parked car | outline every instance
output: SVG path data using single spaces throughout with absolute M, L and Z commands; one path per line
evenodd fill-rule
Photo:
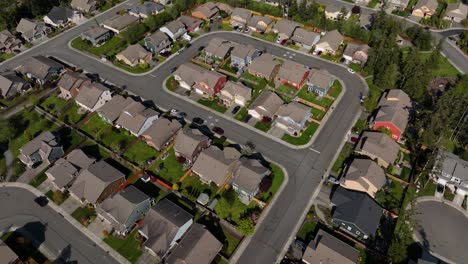
M 224 130 L 222 128 L 218 127 L 213 127 L 212 130 L 215 134 L 217 134 L 221 136 L 224 134 Z
M 339 180 L 334 176 L 330 175 L 329 177 L 328 175 L 327 181 L 333 184 L 339 184 Z
M 351 137 L 351 139 L 350 139 L 352 143 L 357 143 L 358 141 L 358 137 Z
M 45 196 L 41 196 L 37 197 L 33 200 L 42 207 L 46 206 L 47 205 L 49 201 L 47 197 Z
M 276 41 L 276 43 L 280 44 L 279 43 L 281 42 L 281 38 L 279 36 Z
M 202 119 L 198 117 L 194 117 L 196 118 L 192 118 L 194 119 L 192 120 L 194 124 L 196 124 L 200 125 L 204 124 L 205 121 Z
M 236 114 L 240 109 L 240 106 L 235 106 L 231 112 L 232 114 Z
M 170 69 L 170 72 L 173 73 L 177 70 L 177 67 L 174 67 Z
M 243 122 L 248 123 L 249 121 L 252 117 L 253 116 L 249 114 L 247 115 L 246 116 L 243 121 Z
M 352 69 L 348 68 L 348 72 L 352 74 L 353 74 L 356 72 Z
M 442 193 L 444 192 L 445 186 L 440 184 L 438 184 L 437 187 L 437 192 Z

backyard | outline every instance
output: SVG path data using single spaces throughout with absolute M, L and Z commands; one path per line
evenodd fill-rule
M 150 169 L 155 175 L 159 176 L 168 182 L 173 184 L 177 183 L 184 174 L 185 173 L 182 166 L 177 160 L 174 150 L 172 148 L 167 152 L 168 156 L 164 160 L 162 159 L 158 160 Z
M 125 158 L 141 167 L 145 166 L 150 162 L 159 156 L 160 153 L 155 149 L 151 147 L 141 140 L 138 140 L 128 148 L 123 155 Z
M 302 99 L 312 103 L 323 107 L 328 109 L 333 103 L 333 100 L 329 98 L 325 97 L 321 97 L 321 99 L 319 96 L 313 92 L 309 92 L 307 86 L 305 86 L 299 91 L 298 96 L 298 97 Z
M 255 101 L 253 100 L 262 92 L 265 87 L 267 83 L 268 82 L 264 79 L 253 75 L 248 73 L 244 73 L 242 76 L 243 81 L 247 84 L 246 85 L 253 89 L 252 93 L 252 97 L 251 101 Z
M 112 235 L 106 238 L 104 238 L 104 242 L 114 249 L 120 254 L 132 263 L 135 263 L 142 254 L 141 243 L 141 239 L 139 233 L 135 230 L 129 234 L 125 237 L 123 237 Z
M 306 127 L 307 127 L 298 137 L 292 136 L 288 134 L 287 133 L 283 135 L 282 140 L 294 145 L 303 145 L 308 143 L 320 125 L 314 122 L 308 122 L 310 123 L 306 123 Z
M 201 193 L 205 193 L 211 197 L 209 198 L 213 198 L 216 193 L 218 189 L 216 185 L 214 184 L 207 185 L 200 181 L 197 175 L 193 174 L 194 175 L 188 176 L 182 181 L 180 188 L 181 189 L 181 193 L 183 194 L 188 198 L 193 201 L 196 201 L 198 197 Z
M 221 254 L 229 258 L 237 247 L 240 242 L 240 238 L 238 238 L 232 234 L 226 229 L 222 225 L 219 219 L 212 215 L 207 214 L 198 220 L 199 223 L 205 225 L 210 232 L 224 245 L 221 250 Z
M 81 130 L 95 139 L 100 139 L 103 134 L 107 131 L 111 129 L 112 126 L 108 123 L 102 120 L 100 116 L 98 114 L 94 114 L 84 125 L 80 127 Z
M 57 117 L 62 121 L 69 124 L 76 124 L 84 118 L 84 115 L 78 113 L 79 107 L 75 102 L 71 101 L 67 101 L 61 98 L 56 95 L 51 95 L 39 105 L 48 112 Z
M 106 146 L 118 153 L 119 153 L 126 149 L 129 145 L 136 137 L 132 135 L 127 131 L 123 129 L 118 129 L 114 127 L 111 127 L 113 128 L 109 130 L 109 132 L 105 134 L 105 137 L 101 137 L 100 141 Z
M 403 197 L 403 193 L 404 189 L 401 183 L 394 181 L 392 181 L 390 185 L 386 190 L 382 189 L 376 194 L 375 199 L 382 207 L 388 210 L 398 214 L 400 209 L 400 203 Z
M 327 113 L 323 111 L 313 107 L 311 107 L 311 113 L 313 118 L 319 121 L 321 121 L 325 115 Z
M 214 210 L 219 217 L 228 221 L 235 225 L 237 225 L 242 218 L 248 217 L 252 214 L 256 214 L 258 216 L 261 210 L 256 204 L 255 202 L 252 202 L 248 205 L 243 204 L 240 200 L 235 192 L 231 188 L 228 190 L 223 190 L 214 209 Z

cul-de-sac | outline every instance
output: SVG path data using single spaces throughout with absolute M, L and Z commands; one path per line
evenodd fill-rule
M 236 264 L 383 264 L 468 263 L 468 215 L 468 4 L 462 0 L 9 0 L 0 0 L 0 264 L 70 263 L 85 264 Z

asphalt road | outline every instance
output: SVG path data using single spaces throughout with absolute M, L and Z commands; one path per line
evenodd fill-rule
M 346 69 L 338 65 L 307 56 L 267 43 L 242 35 L 232 33 L 222 32 L 202 37 L 195 41 L 190 48 L 168 61 L 155 71 L 143 76 L 131 76 L 96 60 L 69 49 L 67 45 L 70 40 L 86 29 L 89 23 L 71 30 L 51 41 L 46 45 L 42 45 L 25 54 L 21 54 L 1 65 L 0 70 L 13 69 L 19 66 L 32 55 L 40 54 L 53 56 L 66 61 L 89 72 L 98 73 L 103 78 L 117 85 L 123 86 L 146 99 L 153 100 L 156 105 L 165 109 L 176 108 L 186 112 L 190 118 L 197 116 L 210 121 L 223 128 L 227 137 L 236 142 L 243 143 L 249 140 L 256 144 L 256 149 L 270 159 L 281 164 L 287 169 L 290 179 L 281 196 L 271 209 L 262 224 L 258 228 L 251 241 L 238 263 L 273 263 L 277 258 L 286 244 L 298 221 L 303 212 L 308 210 L 307 204 L 338 149 L 341 141 L 352 125 L 353 119 L 360 110 L 359 99 L 360 93 L 365 94 L 367 87 L 359 76 L 348 73 Z M 324 68 L 341 79 L 347 88 L 341 103 L 334 110 L 326 125 L 311 146 L 314 150 L 308 149 L 296 150 L 274 141 L 260 133 L 252 130 L 215 114 L 200 107 L 189 103 L 164 91 L 162 84 L 163 80 L 170 74 L 171 69 L 187 61 L 197 53 L 199 47 L 206 46 L 210 39 L 215 36 L 251 45 L 283 58 L 285 53 L 295 61 L 311 67 Z
M 423 246 L 436 253 L 456 263 L 466 263 L 468 259 L 468 252 L 466 249 L 466 243 L 468 235 L 468 220 L 465 215 L 450 206 L 437 201 L 425 201 L 423 202 L 419 202 L 415 205 L 416 213 L 414 217 L 419 226 L 416 235 L 422 242 Z
M 11 227 L 22 228 L 34 233 L 33 236 L 50 252 L 55 255 L 68 256 L 67 263 L 72 263 L 75 261 L 80 264 L 106 263 L 118 263 L 115 259 L 110 256 L 81 232 L 55 211 L 48 206 L 42 208 L 33 201 L 36 196 L 26 189 L 14 187 L 2 187 L 0 190 L 0 230 L 7 230 Z

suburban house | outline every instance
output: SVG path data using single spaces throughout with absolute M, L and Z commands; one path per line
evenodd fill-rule
M 297 28 L 294 32 L 291 38 L 291 40 L 295 42 L 297 44 L 299 44 L 304 48 L 308 50 L 312 49 L 312 47 L 316 44 L 317 44 L 320 39 L 320 34 L 312 31 L 307 30 L 303 28 Z
M 22 264 L 24 263 L 14 251 L 2 240 L 0 242 L 0 259 L 6 264 Z
M 75 149 L 68 154 L 64 157 L 57 160 L 52 167 L 48 169 L 45 173 L 46 175 L 57 189 L 63 191 L 70 186 L 82 170 L 89 168 L 88 167 L 95 162 L 95 159 L 87 156 L 83 151 L 79 149 Z
M 115 95 L 107 102 L 101 107 L 97 110 L 98 115 L 105 121 L 110 124 L 113 125 L 117 120 L 125 109 L 133 103 L 136 102 L 130 97 L 126 97 L 126 98 L 120 95 Z
M 320 51 L 324 53 L 328 53 L 331 54 L 335 53 L 343 42 L 344 38 L 337 30 L 333 30 L 333 31 L 328 32 L 321 38 L 317 44 L 316 43 L 315 51 L 319 52 Z
M 310 71 L 308 68 L 301 64 L 288 60 L 284 60 L 276 76 L 275 83 L 276 86 L 285 85 L 291 85 L 296 89 L 300 89 L 307 79 Z
M 325 9 L 325 16 L 327 19 L 336 21 L 340 18 L 346 20 L 351 16 L 351 11 L 346 10 L 346 7 L 343 13 L 342 11 L 343 7 L 342 6 L 328 5 L 327 5 Z
M 383 210 L 367 193 L 347 190 L 341 187 L 338 187 L 332 196 L 331 201 L 334 206 L 332 210 L 332 224 L 339 227 L 343 231 L 357 238 L 365 240 L 373 236 L 378 229 L 383 212 Z
M 223 246 L 223 244 L 219 241 L 201 224 L 195 223 L 186 233 L 181 240 L 168 256 L 165 262 L 168 264 L 178 264 L 182 263 L 187 264 L 211 264 Z
M 400 148 L 398 144 L 389 137 L 383 133 L 366 131 L 361 136 L 355 148 L 355 152 L 369 157 L 374 160 L 382 167 L 387 168 L 394 163 L 398 156 Z
M 369 159 L 360 159 L 356 158 L 349 165 L 346 169 L 342 176 L 340 180 L 340 185 L 344 188 L 355 191 L 366 192 L 370 197 L 375 198 L 376 193 L 386 184 L 386 178 L 384 170 L 376 163 Z
M 264 117 L 268 117 L 268 118 L 272 119 L 280 107 L 284 103 L 282 99 L 275 93 L 271 91 L 265 91 L 260 94 L 250 106 L 247 112 L 253 117 L 260 120 Z
M 237 193 L 240 200 L 244 204 L 248 205 L 258 192 L 259 190 L 259 185 L 263 179 L 265 177 L 270 173 L 269 169 L 263 166 L 258 160 L 242 157 L 237 163 L 233 173 L 232 188 Z
M 208 2 L 206 3 L 201 5 L 192 11 L 191 15 L 196 18 L 202 19 L 206 21 L 208 21 L 214 18 L 218 15 L 219 11 L 218 7 L 212 2 Z
M 370 14 L 361 14 L 359 18 L 359 22 L 360 28 L 365 30 L 369 30 L 371 29 L 372 23 L 374 20 L 374 16 Z
M 174 247 L 187 231 L 193 223 L 193 216 L 171 201 L 167 199 L 163 199 L 150 209 L 139 228 L 139 232 L 146 240 L 143 244 L 149 251 L 151 253 L 160 257 L 164 257 L 170 249 Z
M 218 8 L 219 10 L 224 12 L 228 15 L 231 15 L 233 11 L 233 9 L 230 5 L 223 3 L 220 2 L 216 2 L 215 4 Z
M 328 72 L 328 71 L 320 69 L 321 70 L 313 69 L 309 75 L 309 77 L 307 83 L 308 88 L 307 88 L 309 92 L 313 92 L 315 93 L 321 97 L 325 96 L 329 91 L 335 80 L 335 77 Z
M 45 56 L 40 55 L 38 56 L 33 56 L 28 59 L 25 64 L 20 67 L 19 72 L 31 79 L 35 80 L 38 83 L 42 85 L 43 84 L 50 80 L 54 77 L 60 75 L 64 69 L 63 65 Z
M 142 219 L 150 210 L 153 202 L 151 198 L 131 184 L 130 186 L 116 193 L 104 200 L 101 204 L 97 205 L 96 211 L 101 219 L 107 221 L 118 235 L 127 235 L 132 229 L 136 222 Z
M 431 176 L 437 178 L 437 183 L 448 187 L 452 191 L 459 195 L 463 196 L 468 195 L 468 161 L 464 160 L 452 153 L 443 150 L 439 150 L 436 161 L 431 173 Z
M 289 102 L 291 103 L 281 105 L 275 114 L 276 117 L 275 122 L 275 126 L 282 129 L 287 133 L 294 136 L 299 136 L 304 129 L 306 129 L 306 124 L 311 116 L 311 108 L 298 102 Z
M 178 18 L 178 20 L 182 23 L 183 23 L 188 33 L 189 32 L 194 32 L 198 31 L 203 23 L 203 20 L 198 19 L 190 16 L 183 15 Z
M 199 176 L 200 179 L 203 183 L 208 184 L 212 182 L 216 184 L 216 186 L 221 187 L 230 182 L 232 175 L 234 166 L 242 154 L 234 148 L 230 147 L 227 147 L 222 150 L 216 146 L 213 145 L 203 150 L 202 150 L 199 156 L 192 167 L 192 172 Z
M 394 9 L 401 10 L 405 10 L 408 5 L 410 1 L 411 0 L 390 0 L 388 4 L 389 4 L 389 7 Z
M 82 108 L 89 112 L 93 112 L 103 106 L 107 101 L 111 100 L 112 96 L 110 90 L 101 84 L 99 83 L 91 83 L 93 84 L 83 86 L 78 93 L 75 99 L 76 103 Z
M 65 99 L 68 100 L 77 96 L 78 93 L 83 86 L 86 86 L 91 84 L 91 80 L 89 79 L 85 76 L 77 72 L 67 72 L 62 76 L 57 85 L 59 87 L 60 91 L 60 97 Z
M 467 18 L 468 12 L 468 5 L 465 4 L 461 2 L 456 2 L 458 3 L 452 3 L 447 5 L 444 19 L 450 20 L 459 23 L 466 18 Z
M 8 30 L 4 30 L 0 32 L 0 52 L 9 54 L 14 53 L 19 53 L 25 49 L 23 45 L 22 41 L 15 36 L 9 31 Z
M 252 62 L 252 60 L 260 55 L 260 51 L 256 49 L 256 48 L 250 45 L 236 44 L 232 50 L 231 53 L 231 66 L 239 68 L 242 68 L 246 66 Z
M 124 30 L 130 25 L 139 21 L 139 18 L 128 14 L 123 14 L 125 15 L 117 15 L 104 21 L 101 25 L 105 28 L 106 28 L 112 31 L 116 34 L 118 34 Z
M 229 107 L 233 105 L 237 105 L 244 106 L 251 100 L 252 93 L 252 89 L 246 86 L 239 82 L 227 81 L 226 85 L 224 87 L 220 92 L 218 96 L 223 102 L 224 104 L 225 105 Z
M 217 38 L 213 38 L 203 51 L 206 56 L 215 58 L 224 61 L 228 56 L 229 58 L 232 48 L 233 50 L 234 44 L 231 42 L 223 39 Z
M 172 1 L 170 0 L 155 0 L 155 2 L 159 3 L 166 6 L 172 4 Z
M 332 264 L 332 263 L 341 264 L 354 264 L 358 263 L 359 255 L 360 254 L 359 250 L 321 229 L 320 228 L 317 234 L 314 239 L 310 242 L 305 250 L 302 260 L 305 264 L 323 264 L 327 263 Z
M 362 64 L 362 65 L 366 63 L 368 58 L 368 53 L 370 48 L 367 44 L 363 44 L 349 43 L 346 47 L 343 53 L 343 58 L 348 62 L 356 63 L 358 64 Z
M 180 38 L 182 38 L 185 40 L 190 41 L 191 37 L 188 35 L 184 24 L 178 20 L 175 20 L 168 23 L 159 29 L 162 32 L 166 34 L 174 41 L 175 41 Z
M 92 27 L 87 30 L 83 32 L 80 36 L 82 40 L 86 40 L 90 42 L 93 46 L 97 46 L 101 45 L 111 38 L 113 36 L 113 32 L 106 28 L 102 27 Z
M 181 123 L 175 119 L 161 118 L 157 120 L 141 135 L 147 144 L 154 148 L 158 151 L 162 151 L 165 147 L 170 144 L 175 137 L 177 133 L 182 127 Z
M 210 139 L 206 136 L 198 129 L 191 129 L 187 127 L 179 130 L 176 136 L 175 141 L 174 147 L 175 155 L 185 159 L 188 164 L 193 164 L 202 150 L 209 147 L 210 143 Z
M 194 91 L 206 97 L 210 97 L 216 95 L 224 86 L 227 81 L 227 77 L 224 75 L 217 72 L 211 71 L 191 63 L 183 63 L 174 73 L 174 78 L 178 81 L 180 86 L 188 90 L 194 89 Z
M 137 4 L 138 5 L 133 5 L 128 12 L 131 15 L 136 16 L 136 17 L 145 19 L 152 15 L 156 15 L 164 10 L 164 5 L 159 4 L 152 1 L 145 1 L 145 2 Z
M 127 47 L 127 48 L 116 55 L 116 59 L 121 62 L 131 67 L 135 67 L 139 65 L 146 64 L 148 64 L 152 59 L 153 54 L 145 49 L 140 45 L 139 44 L 135 44 Z
M 87 203 L 96 204 L 100 203 L 116 192 L 119 187 L 125 182 L 125 175 L 121 172 L 103 160 L 91 165 L 86 169 L 82 171 L 69 189 L 70 194 L 72 195 L 82 202 Z
M 116 120 L 115 125 L 118 128 L 122 128 L 128 131 L 133 135 L 137 137 L 141 135 L 147 129 L 159 118 L 159 114 L 154 110 L 143 105 L 142 103 L 136 101 L 133 102 L 123 110 L 118 119 Z
M 20 94 L 30 89 L 31 85 L 25 80 L 16 75 L 16 73 L 12 72 L 8 72 L 0 75 L 0 89 L 1 97 L 4 98 L 10 98 L 18 94 Z
M 77 24 L 83 17 L 83 15 L 79 12 L 74 10 L 67 7 L 60 7 L 54 6 L 51 10 L 43 19 L 46 24 L 50 25 L 55 28 L 64 27 L 71 23 L 73 23 Z
M 38 22 L 34 21 L 24 18 L 22 18 L 18 24 L 16 28 L 16 32 L 21 34 L 21 36 L 25 41 L 30 42 L 31 42 L 45 38 L 50 32 L 51 34 L 51 28 L 47 26 L 44 22 Z
M 274 23 L 273 19 L 272 19 L 268 17 L 257 15 L 253 15 L 249 21 L 248 22 L 247 26 L 254 32 L 266 33 L 270 32 Z
M 418 0 L 417 4 L 414 7 L 412 13 L 413 16 L 422 17 L 429 17 L 435 14 L 438 6 L 438 4 L 437 0 Z
M 234 27 L 245 28 L 245 27 L 250 19 L 252 14 L 250 10 L 242 8 L 234 8 L 234 9 L 231 14 L 230 21 L 230 25 Z
M 154 54 L 158 54 L 171 46 L 171 41 L 169 37 L 164 33 L 160 31 L 156 31 L 156 32 L 147 37 L 144 38 L 145 47 Z
M 97 6 L 97 0 L 72 0 L 70 4 L 71 8 L 72 8 L 81 12 L 85 13 L 89 13 L 95 11 Z
M 371 119 L 371 124 L 374 130 L 378 130 L 382 128 L 390 131 L 392 139 L 396 141 L 400 140 L 405 130 L 409 120 L 409 113 L 412 105 L 409 97 L 406 93 L 401 90 L 397 89 L 392 89 L 384 92 L 378 104 L 377 109 L 377 113 Z
M 267 80 L 271 80 L 275 77 L 278 72 L 281 65 L 280 61 L 275 60 L 275 59 L 272 54 L 264 53 L 262 55 L 254 59 L 247 69 L 248 73 L 253 75 L 259 77 L 263 78 Z
M 49 131 L 44 131 L 20 148 L 19 151 L 20 153 L 18 157 L 20 161 L 24 163 L 27 166 L 31 168 L 43 162 L 49 164 L 55 161 L 61 157 L 64 153 L 62 146 L 58 143 L 58 138 Z
M 278 39 L 282 40 L 286 40 L 292 37 L 294 32 L 297 28 L 301 27 L 301 25 L 296 22 L 287 19 L 284 19 L 277 21 L 275 25 L 273 27 L 273 32 L 278 34 Z

